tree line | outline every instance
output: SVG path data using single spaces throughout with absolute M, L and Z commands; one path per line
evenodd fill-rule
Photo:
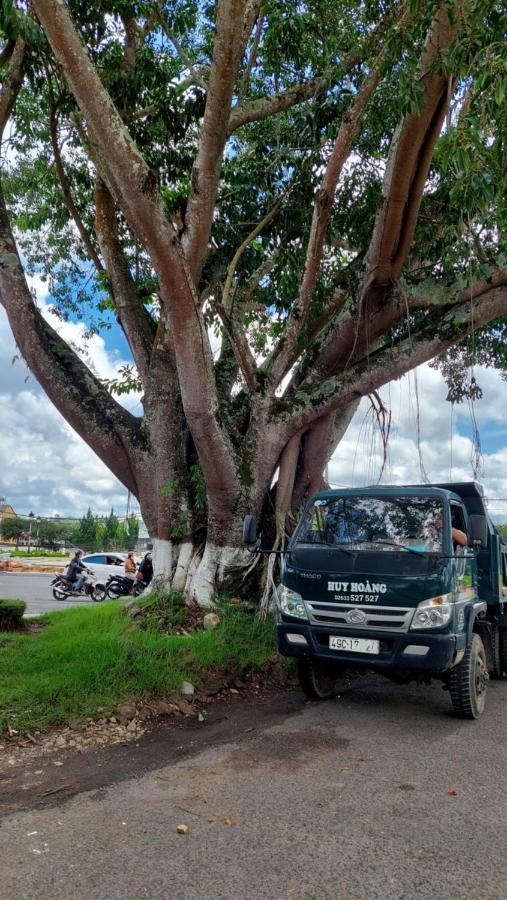
M 0 525 L 0 536 L 2 540 L 16 543 L 16 549 L 22 539 L 25 546 L 29 541 L 31 546 L 49 549 L 57 549 L 63 546 L 79 547 L 87 551 L 110 550 L 126 550 L 134 548 L 139 536 L 139 521 L 134 514 L 120 521 L 112 509 L 107 517 L 94 514 L 90 507 L 86 514 L 77 522 L 61 522 L 41 518 L 39 522 L 35 517 L 12 517 L 3 519 Z

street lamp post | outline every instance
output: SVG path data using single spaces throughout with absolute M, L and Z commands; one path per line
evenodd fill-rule
M 38 515 L 36 519 L 37 525 L 36 540 L 37 544 L 37 548 L 41 547 L 40 546 L 40 540 L 39 536 L 40 530 L 41 517 L 39 516 Z

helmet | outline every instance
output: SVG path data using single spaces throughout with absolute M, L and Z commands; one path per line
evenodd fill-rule
M 134 551 L 128 551 L 127 557 L 129 558 L 134 557 Z

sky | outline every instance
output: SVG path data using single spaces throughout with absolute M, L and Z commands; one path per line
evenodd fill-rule
M 74 432 L 48 400 L 22 360 L 16 359 L 17 351 L 4 311 L 0 306 L 0 492 L 19 514 L 82 516 L 89 506 L 97 513 L 108 513 L 112 506 L 118 514 L 124 515 L 127 507 L 127 491 Z M 379 392 L 393 414 L 387 461 L 381 483 L 422 483 L 425 471 L 431 482 L 466 481 L 474 478 L 470 411 L 467 404 L 452 407 L 446 400 L 446 386 L 440 374 L 426 365 Z M 484 392 L 483 399 L 475 404 L 475 414 L 482 445 L 481 466 L 477 476 L 490 500 L 490 511 L 497 522 L 507 522 L 507 420 L 505 416 L 507 385 L 496 372 L 478 368 L 475 375 Z M 328 467 L 329 481 L 336 486 L 359 486 L 377 483 L 382 465 L 382 448 L 379 434 L 373 427 L 368 402 L 365 398 Z M 100 377 L 113 378 L 122 364 L 129 361 L 126 343 L 117 329 L 91 338 L 81 354 Z M 67 340 L 82 349 L 84 325 L 76 322 L 62 323 L 49 313 L 47 302 L 43 299 L 38 301 L 45 315 Z M 138 395 L 121 400 L 135 414 L 141 414 L 142 410 Z M 45 295 L 43 285 L 33 284 L 40 297 Z M 420 455 L 417 438 L 419 417 Z

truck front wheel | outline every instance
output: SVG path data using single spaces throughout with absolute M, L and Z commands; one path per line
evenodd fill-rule
M 454 709 L 462 718 L 473 719 L 479 718 L 483 713 L 485 706 L 487 687 L 489 679 L 485 650 L 482 640 L 478 634 L 473 634 L 471 646 L 466 649 L 465 654 L 461 662 L 450 671 L 450 687 L 451 701 Z
M 336 683 L 339 674 L 337 668 L 332 665 L 322 661 L 304 657 L 298 660 L 298 677 L 301 688 L 308 698 L 322 700 L 328 699 L 336 694 Z

